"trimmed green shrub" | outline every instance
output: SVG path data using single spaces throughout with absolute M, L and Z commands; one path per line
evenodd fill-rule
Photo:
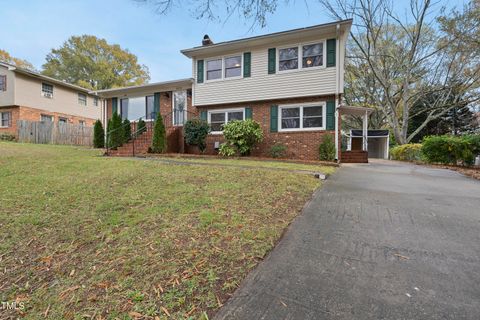
M 105 135 L 103 126 L 100 120 L 96 120 L 95 124 L 94 125 L 94 133 L 93 144 L 95 148 L 104 148 L 105 144 Z
M 270 156 L 273 158 L 283 158 L 286 156 L 286 152 L 288 148 L 284 144 L 278 143 L 270 147 L 269 152 Z
M 166 132 L 162 116 L 159 114 L 154 124 L 153 135 L 152 146 L 151 144 L 150 152 L 155 153 L 162 153 L 166 151 L 167 147 L 166 136 Z
M 147 130 L 145 121 L 142 119 L 140 119 L 137 124 L 137 134 L 139 135 L 143 133 Z
M 108 146 L 111 148 L 116 148 L 122 145 L 124 137 L 124 133 L 122 123 L 122 121 L 120 117 L 117 113 L 114 113 L 108 123 L 107 128 L 108 142 Z
M 409 161 L 420 161 L 422 158 L 422 154 L 421 149 L 422 151 L 422 145 L 420 144 L 405 144 L 403 145 L 399 145 L 394 147 L 390 149 L 390 156 L 392 160 Z
M 0 133 L 0 141 L 14 141 L 16 138 L 14 134 L 6 133 Z
M 322 141 L 319 146 L 319 159 L 323 161 L 334 161 L 335 159 L 335 143 L 333 138 L 332 135 L 328 134 L 322 137 Z
M 199 119 L 192 119 L 185 122 L 184 126 L 184 130 L 185 142 L 190 145 L 197 145 L 201 152 L 204 152 L 206 148 L 206 140 L 207 136 L 210 131 L 210 126 L 206 121 Z
M 470 165 L 473 164 L 475 157 L 473 149 L 475 149 L 470 145 L 475 138 L 471 138 L 445 135 L 443 136 L 429 136 L 425 138 L 422 143 L 422 153 L 426 162 L 433 163 L 451 164 L 455 165 L 461 162 L 466 165 Z
M 219 150 L 219 154 L 226 157 L 231 157 L 235 155 L 237 153 L 235 148 L 228 144 L 224 143 L 222 145 L 221 143 Z
M 236 153 L 238 153 L 243 156 L 250 155 L 251 151 L 255 144 L 263 140 L 263 132 L 260 126 L 260 124 L 250 119 L 245 120 L 236 120 L 228 122 L 223 128 L 223 134 L 226 141 L 225 144 L 229 146 L 234 149 Z M 227 156 L 232 156 L 231 154 L 227 155 L 222 153 L 220 148 L 220 154 Z
M 130 141 L 132 133 L 131 130 L 131 122 L 127 119 L 125 119 L 122 124 L 123 128 L 123 142 L 126 143 L 129 141 Z

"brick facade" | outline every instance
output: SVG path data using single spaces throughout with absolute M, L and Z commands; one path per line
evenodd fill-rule
M 53 116 L 53 121 L 57 123 L 61 117 L 67 119 L 68 123 L 75 124 L 79 124 L 80 120 L 85 121 L 85 126 L 93 126 L 96 119 L 93 119 L 55 112 L 51 112 L 39 109 L 29 107 L 21 106 L 13 106 L 11 107 L 1 107 L 0 112 L 11 112 L 11 116 L 10 126 L 7 128 L 0 128 L 0 133 L 6 133 L 16 135 L 17 131 L 17 120 L 40 121 L 41 119 L 41 115 Z
M 252 118 L 261 125 L 264 135 L 264 140 L 253 149 L 252 156 L 270 157 L 270 148 L 274 145 L 279 143 L 287 146 L 286 157 L 288 158 L 308 160 L 318 160 L 318 147 L 325 135 L 330 135 L 334 138 L 335 130 L 329 130 L 302 131 L 292 132 L 270 132 L 270 109 L 271 105 L 293 104 L 323 101 L 334 100 L 335 96 L 318 96 L 314 97 L 310 97 L 286 99 L 274 100 L 257 102 L 241 103 L 203 107 L 199 106 L 196 108 L 200 111 L 205 111 L 210 110 L 248 107 L 252 107 Z M 207 139 L 207 154 L 218 154 L 214 147 L 216 141 L 221 144 L 224 140 L 222 135 L 214 134 L 210 134 Z

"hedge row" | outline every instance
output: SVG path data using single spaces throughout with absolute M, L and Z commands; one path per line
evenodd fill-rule
M 441 136 L 429 136 L 423 139 L 422 144 L 406 144 L 395 147 L 390 150 L 391 158 L 394 160 L 413 161 L 424 161 L 428 163 L 432 163 L 451 164 L 455 165 L 459 164 L 466 165 L 474 165 L 475 157 L 480 154 L 480 135 L 451 136 L 447 135 Z

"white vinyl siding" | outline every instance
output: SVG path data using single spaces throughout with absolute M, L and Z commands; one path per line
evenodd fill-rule
M 194 82 L 194 97 L 195 105 L 209 105 L 264 100 L 334 94 L 336 90 L 336 73 L 337 67 L 325 68 L 307 68 L 285 72 L 277 72 L 274 74 L 268 74 L 268 47 L 259 49 L 251 50 L 251 77 L 245 78 L 232 79 L 228 81 L 215 81 L 198 84 Z

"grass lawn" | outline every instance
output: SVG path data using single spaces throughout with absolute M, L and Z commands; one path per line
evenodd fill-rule
M 16 312 L 0 310 L 0 318 L 16 315 L 28 319 L 193 319 L 210 317 L 228 298 L 246 275 L 274 245 L 286 227 L 299 212 L 320 182 L 308 175 L 254 168 L 248 170 L 232 167 L 168 164 L 157 161 L 145 161 L 99 157 L 99 151 L 66 146 L 37 145 L 0 142 L 0 301 L 24 302 L 25 310 Z

